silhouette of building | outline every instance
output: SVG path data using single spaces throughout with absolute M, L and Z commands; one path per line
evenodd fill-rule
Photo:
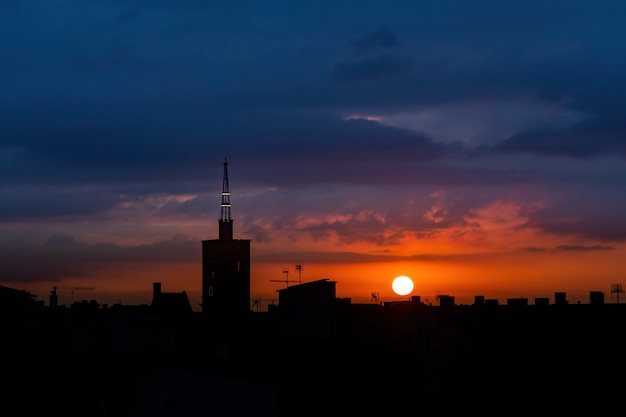
M 221 213 L 218 225 L 219 238 L 214 240 L 202 240 L 202 313 L 218 313 L 239 314 L 251 312 L 250 305 L 250 240 L 244 239 L 233 239 L 233 221 L 231 215 L 230 195 L 228 182 L 227 161 L 225 157 L 223 176 L 223 186 L 221 200 Z
M 188 297 L 186 291 L 178 292 L 163 292 L 160 281 L 153 283 L 153 296 L 151 304 L 152 311 L 161 317 L 170 318 L 180 318 L 189 317 L 193 311 Z
M 36 295 L 27 291 L 15 289 L 0 285 L 0 337 L 5 337 L 12 339 L 24 338 L 29 337 L 34 328 L 34 314 L 43 304 L 36 300 Z
M 57 287 L 55 286 L 54 285 L 53 289 L 50 294 L 49 299 L 49 304 L 50 308 L 55 309 L 58 307 L 58 302 Z
M 567 305 L 568 303 L 567 297 L 565 292 L 555 292 L 554 295 L 555 297 L 554 304 L 559 305 Z
M 507 298 L 507 304 L 508 306 L 517 307 L 526 307 L 528 304 L 528 299 L 524 297 L 519 297 L 517 298 Z
M 424 305 L 421 300 L 421 296 L 417 295 L 414 295 L 410 297 L 410 301 L 412 305 L 420 305 L 420 306 Z
M 278 290 L 279 296 L 278 310 L 282 320 L 283 332 L 288 337 L 300 337 L 333 338 L 336 334 L 336 282 L 327 278 L 292 286 Z
M 250 240 L 234 239 L 226 163 L 225 159 L 218 239 L 202 241 L 202 313 L 194 314 L 186 292 L 163 292 L 159 281 L 154 283 L 151 305 L 99 305 L 95 300 L 75 302 L 68 308 L 58 304 L 57 287 L 52 288 L 48 309 L 29 292 L 0 286 L 0 352 L 7 362 L 19 358 L 19 366 L 5 366 L 3 377 L 5 384 L 0 411 L 6 414 L 27 404 L 32 415 L 60 414 L 66 416 L 139 415 L 162 416 L 233 415 L 278 416 L 335 414 L 390 415 L 406 414 L 406 399 L 421 406 L 419 412 L 481 409 L 489 411 L 493 398 L 508 407 L 526 407 L 530 416 L 538 411 L 566 413 L 587 408 L 599 415 L 614 411 L 615 403 L 606 400 L 622 398 L 623 385 L 614 376 L 626 373 L 626 364 L 620 360 L 626 348 L 626 305 L 605 303 L 603 291 L 590 291 L 589 305 L 569 304 L 565 292 L 554 292 L 554 308 L 547 297 L 536 297 L 532 306 L 525 297 L 507 299 L 504 307 L 497 300 L 475 295 L 473 305 L 456 305 L 454 295 L 437 295 L 438 305 L 424 304 L 417 294 L 409 300 L 382 302 L 375 292 L 370 303 L 353 305 L 350 298 L 336 298 L 336 282 L 327 278 L 278 289 L 278 302 L 265 312 L 252 314 L 250 299 Z M 61 383 L 51 383 L 50 375 L 71 375 Z M 622 284 L 612 284 L 610 293 L 623 294 Z M 57 401 L 72 392 L 72 401 Z
M 437 298 L 441 307 L 450 307 L 455 305 L 455 297 L 450 295 L 438 295 Z
M 604 293 L 600 291 L 590 291 L 589 300 L 590 300 L 590 304 L 596 305 L 600 304 L 604 304 Z

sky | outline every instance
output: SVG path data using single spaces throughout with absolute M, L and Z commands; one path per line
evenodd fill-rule
M 0 285 L 30 291 L 45 301 L 56 286 L 60 304 L 83 300 L 129 304 L 151 303 L 153 282 L 161 282 L 164 292 L 186 291 L 195 310 L 200 305 L 202 240 L 217 239 L 224 163 L 227 158 L 235 239 L 251 239 L 251 304 L 257 307 L 277 301 L 278 290 L 295 283 L 327 278 L 336 282 L 337 296 L 359 302 L 397 300 L 390 283 L 397 275 L 407 275 L 416 283 L 412 294 L 434 304 L 438 295 L 454 295 L 457 304 L 471 303 L 477 294 L 489 299 L 550 297 L 564 291 L 570 303 L 588 303 L 590 291 L 604 291 L 606 302 L 617 302 L 614 286 L 626 281 L 626 1 L 522 1 L 316 1 L 5 0 L 0 3 Z

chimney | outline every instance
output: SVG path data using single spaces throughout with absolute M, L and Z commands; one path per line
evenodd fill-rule
M 153 298 L 157 298 L 161 293 L 161 284 L 160 282 L 156 282 L 154 283 L 153 284 Z

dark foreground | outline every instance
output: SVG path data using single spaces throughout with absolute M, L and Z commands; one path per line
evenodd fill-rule
M 212 332 L 198 320 L 175 324 L 176 344 L 165 352 L 131 352 L 112 349 L 102 338 L 102 323 L 87 328 L 97 333 L 96 342 L 79 348 L 71 331 L 62 339 L 2 340 L 3 370 L 2 415 L 111 416 L 241 416 L 364 415 L 422 415 L 426 413 L 477 413 L 490 415 L 581 414 L 599 415 L 622 410 L 625 392 L 626 313 L 621 305 L 579 306 L 518 310 L 502 307 L 490 311 L 466 308 L 415 310 L 408 309 L 359 311 L 353 309 L 339 312 L 333 337 L 288 337 L 272 328 L 251 325 Z

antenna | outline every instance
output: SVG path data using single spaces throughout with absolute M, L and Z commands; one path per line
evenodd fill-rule
M 301 264 L 297 264 L 295 267 L 295 268 L 298 272 L 299 278 L 299 282 L 301 285 L 301 274 L 302 266 Z
M 620 296 L 620 294 L 624 294 L 625 290 L 624 289 L 624 284 L 622 283 L 612 283 L 611 286 L 611 295 L 613 299 L 613 294 L 615 294 L 615 298 L 617 299 L 617 303 L 619 304 Z
M 226 156 L 223 163 L 223 186 L 221 196 L 221 212 L 219 222 L 219 240 L 233 240 L 233 221 L 231 215 L 230 192 L 229 193 L 228 173 L 227 168 L 228 164 Z
M 276 300 L 277 299 L 266 299 L 258 297 L 254 297 L 256 298 L 252 298 L 251 308 L 252 307 L 254 307 L 258 313 L 260 307 L 261 307 L 262 302 L 265 301 L 271 302 L 271 304 L 275 304 Z
M 288 287 L 289 283 L 290 282 L 288 278 L 289 271 L 290 270 L 287 269 L 283 270 L 283 274 L 284 273 L 286 277 L 285 280 L 269 280 L 272 282 L 285 282 L 287 287 Z
M 371 297 L 370 301 L 374 303 L 378 303 L 379 299 L 379 292 L 371 292 Z
M 228 180 L 227 166 L 228 166 L 227 158 L 225 157 L 223 165 L 224 166 L 223 177 L 223 184 L 221 204 L 221 213 L 220 220 L 225 221 L 231 221 L 231 211 L 230 196 Z

